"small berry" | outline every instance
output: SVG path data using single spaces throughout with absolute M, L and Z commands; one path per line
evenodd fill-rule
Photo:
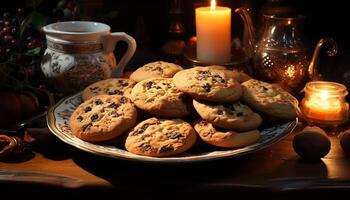
M 31 42 L 30 41 L 27 45 L 27 49 L 33 49 L 35 47 L 33 43 Z
M 5 35 L 4 37 L 4 41 L 8 43 L 9 42 L 13 39 L 13 36 L 11 35 Z
M 17 14 L 20 15 L 24 14 L 24 9 L 22 8 L 18 8 L 17 10 Z
M 15 39 L 12 39 L 10 42 L 11 47 L 12 46 L 16 46 L 17 42 Z
M 11 33 L 11 29 L 8 27 L 3 27 L 2 31 L 3 31 L 4 34 L 10 34 Z
M 11 15 L 9 12 L 5 12 L 3 15 L 3 19 L 7 20 L 8 19 L 12 16 Z
M 10 22 L 8 21 L 4 21 L 4 26 L 10 26 Z

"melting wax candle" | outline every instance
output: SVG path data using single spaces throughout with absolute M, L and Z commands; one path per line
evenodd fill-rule
M 227 7 L 220 7 L 216 6 L 215 0 L 211 0 L 211 7 L 202 7 L 196 8 L 196 21 L 197 43 L 197 59 L 202 62 L 213 64 L 228 63 L 231 59 L 231 9 Z

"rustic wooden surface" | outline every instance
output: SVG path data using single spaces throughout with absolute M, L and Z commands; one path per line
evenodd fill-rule
M 194 196 L 198 192 L 207 197 L 206 193 L 213 195 L 218 193 L 222 195 L 242 193 L 248 194 L 267 193 L 290 196 L 294 194 L 314 192 L 322 196 L 322 192 L 341 194 L 350 192 L 350 160 L 343 152 L 336 137 L 331 137 L 331 152 L 319 162 L 309 163 L 301 161 L 293 150 L 292 145 L 293 133 L 289 137 L 265 150 L 241 157 L 211 162 L 181 165 L 157 165 L 118 160 L 96 156 L 79 150 L 62 143 L 53 136 L 46 135 L 38 137 L 33 144 L 36 152 L 34 156 L 26 160 L 14 162 L 0 162 L 0 191 L 6 187 L 6 190 L 20 187 L 32 191 L 38 190 L 43 192 L 42 187 L 50 189 L 45 191 L 57 190 L 82 191 L 91 191 L 115 192 L 122 196 L 138 195 L 160 191 L 172 191 L 175 187 L 178 194 L 192 192 Z

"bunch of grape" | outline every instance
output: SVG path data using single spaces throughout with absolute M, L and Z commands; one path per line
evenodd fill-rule
M 30 50 L 38 47 L 42 47 L 43 43 L 39 36 L 37 38 L 37 33 L 32 35 L 27 35 L 25 38 L 23 34 L 21 39 L 20 31 L 21 33 L 21 24 L 24 18 L 25 12 L 23 8 L 18 8 L 15 14 L 9 12 L 5 12 L 2 16 L 2 20 L 0 16 L 0 62 L 2 62 L 9 58 L 9 57 L 13 52 L 24 53 Z

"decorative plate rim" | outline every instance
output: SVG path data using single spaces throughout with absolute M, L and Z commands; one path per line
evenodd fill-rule
M 57 137 L 64 142 L 79 149 L 96 155 L 113 158 L 131 161 L 145 162 L 150 163 L 177 163 L 200 162 L 209 161 L 229 158 L 236 157 L 248 154 L 259 151 L 265 149 L 287 137 L 294 129 L 298 123 L 298 117 L 294 121 L 286 122 L 285 124 L 289 123 L 286 128 L 279 135 L 274 137 L 263 143 L 255 148 L 250 148 L 244 147 L 240 149 L 233 149 L 223 150 L 220 154 L 210 155 L 198 155 L 182 157 L 150 157 L 137 155 L 133 154 L 131 155 L 123 154 L 116 152 L 113 154 L 89 147 L 81 143 L 74 141 L 72 137 L 67 136 L 56 126 L 56 122 L 55 111 L 58 107 L 68 99 L 72 99 L 80 95 L 81 95 L 82 91 L 78 93 L 62 99 L 49 109 L 46 117 L 47 121 L 47 125 L 50 131 Z M 103 146 L 91 143 L 91 144 L 103 147 Z

